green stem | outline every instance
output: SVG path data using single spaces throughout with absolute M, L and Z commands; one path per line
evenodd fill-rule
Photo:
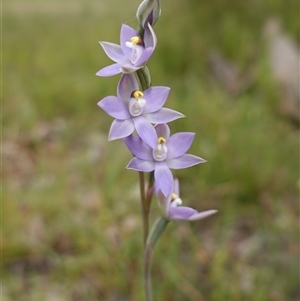
M 154 244 L 151 240 L 154 234 L 152 233 L 157 221 L 154 224 L 148 238 L 149 227 L 149 216 L 151 203 L 153 194 L 154 172 L 151 172 L 149 175 L 147 191 L 145 194 L 145 183 L 144 172 L 139 172 L 139 178 L 141 201 L 142 210 L 143 226 L 143 241 L 145 250 L 144 257 L 144 279 L 146 299 L 148 301 L 153 301 L 152 293 L 151 278 L 151 269 L 152 253 L 152 249 L 157 239 L 155 239 Z M 148 69 L 145 65 L 144 67 L 136 71 L 135 75 L 139 83 L 140 88 L 144 91 L 151 86 L 151 77 Z M 141 36 L 143 36 L 143 29 L 139 29 Z M 149 238 L 150 240 L 148 243 Z
M 138 77 L 141 87 L 143 91 L 147 89 L 151 86 L 151 76 L 149 70 L 145 65 L 143 68 L 137 70 L 136 73 Z
M 141 203 L 142 209 L 143 227 L 143 243 L 145 247 L 145 245 L 149 230 L 149 211 L 148 209 L 145 191 L 145 185 L 144 172 L 139 172 L 139 183 L 140 189 Z
M 144 257 L 144 287 L 145 291 L 146 301 L 153 301 L 152 291 L 151 272 L 152 255 L 153 251 L 150 245 L 146 245 Z
M 147 192 L 145 192 L 145 181 L 144 172 L 139 172 L 139 182 L 140 188 L 141 202 L 142 208 L 143 228 L 143 239 L 144 245 L 146 244 L 146 240 L 148 236 L 149 228 L 149 216 L 151 204 L 153 193 L 153 172 L 150 173 L 149 178 L 147 190 Z
M 154 171 L 149 173 L 148 182 L 147 190 L 146 195 L 146 210 L 148 211 L 148 215 L 149 214 L 154 190 Z
M 147 191 L 147 195 L 145 192 L 145 181 L 144 174 L 143 172 L 139 172 L 139 180 L 141 200 L 142 211 L 143 225 L 143 237 L 144 247 L 145 245 L 149 230 L 149 216 L 150 208 L 153 192 L 153 176 L 149 178 L 148 186 Z M 145 65 L 144 67 L 140 69 L 135 72 L 135 75 L 140 84 L 140 86 L 143 91 L 147 89 L 151 86 L 151 82 L 150 73 L 147 67 Z
M 161 235 L 165 229 L 169 221 L 167 220 L 163 217 L 159 217 L 154 223 L 151 229 L 147 239 L 146 244 L 144 255 L 144 285 L 145 289 L 146 301 L 153 301 L 152 291 L 151 274 L 151 270 L 153 254 L 153 250 L 156 243 L 158 239 Z

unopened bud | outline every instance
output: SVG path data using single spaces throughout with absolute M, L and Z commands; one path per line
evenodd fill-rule
M 145 28 L 145 23 L 149 23 L 153 26 L 157 21 L 160 15 L 161 11 L 160 4 L 160 0 L 144 0 L 139 6 L 136 14 L 139 24 L 142 28 Z

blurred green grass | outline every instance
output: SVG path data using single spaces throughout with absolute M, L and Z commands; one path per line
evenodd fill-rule
M 2 141 L 3 165 L 3 238 L 2 242 L 3 266 L 3 300 L 92 300 L 143 300 L 141 272 L 141 226 L 136 173 L 124 169 L 131 156 L 119 141 L 106 143 L 110 120 L 95 104 L 104 96 L 115 94 L 118 78 L 97 78 L 94 73 L 110 62 L 97 42 L 101 40 L 117 42 L 122 21 L 135 27 L 134 15 L 139 2 L 101 1 L 27 1 L 26 5 L 20 1 L 14 0 L 3 4 L 3 121 Z M 170 124 L 171 131 L 193 131 L 197 134 L 190 152 L 208 159 L 207 164 L 174 173 L 182 182 L 182 195 L 186 203 L 200 210 L 214 208 L 220 210 L 216 216 L 194 223 L 171 223 L 157 247 L 154 259 L 153 274 L 154 295 L 157 300 L 207 300 L 214 301 L 233 300 L 284 301 L 297 300 L 299 272 L 296 262 L 299 252 L 298 229 L 299 157 L 299 133 L 279 111 L 280 89 L 272 77 L 268 64 L 263 30 L 266 20 L 273 15 L 279 16 L 285 30 L 296 40 L 298 31 L 296 2 L 290 1 L 215 1 L 162 1 L 162 15 L 155 28 L 158 38 L 157 48 L 148 65 L 155 85 L 166 85 L 172 87 L 167 106 L 182 112 L 188 117 Z M 243 71 L 253 67 L 255 72 L 250 86 L 233 96 L 213 79 L 208 61 L 216 49 Z M 153 218 L 157 213 L 157 205 L 153 202 Z

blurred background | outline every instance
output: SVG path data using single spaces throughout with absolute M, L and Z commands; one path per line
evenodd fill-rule
M 299 300 L 299 101 L 299 2 L 292 0 L 256 0 L 250 1 L 228 0 L 162 0 L 162 15 L 154 28 L 158 38 L 157 48 L 148 64 L 154 85 L 170 86 L 172 90 L 165 106 L 182 112 L 188 117 L 170 123 L 171 132 L 190 131 L 197 133 L 190 152 L 206 159 L 207 163 L 173 173 L 181 182 L 181 196 L 185 204 L 200 210 L 217 209 L 219 214 L 193 223 L 171 222 L 156 248 L 153 266 L 154 300 L 175 301 L 248 301 L 290 301 Z M 68 0 L 11 0 L 3 2 L 2 93 L 3 97 L 2 136 L 3 180 L 2 285 L 2 301 L 29 301 L 137 301 L 144 300 L 141 273 L 142 235 L 137 172 L 124 169 L 131 157 L 121 141 L 107 142 L 107 136 L 112 119 L 95 104 L 106 95 L 115 95 L 119 77 L 101 78 L 94 76 L 98 70 L 111 63 L 97 42 L 102 40 L 118 43 L 121 23 L 137 28 L 135 13 L 140 1 Z M 153 200 L 152 221 L 158 213 L 157 203 Z

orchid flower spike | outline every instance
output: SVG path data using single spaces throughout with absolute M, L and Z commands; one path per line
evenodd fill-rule
M 137 31 L 125 24 L 123 24 L 121 29 L 120 36 L 120 45 L 108 42 L 100 42 L 100 44 L 109 58 L 113 60 L 116 63 L 103 68 L 96 73 L 97 76 L 101 76 L 106 77 L 115 75 L 121 73 L 132 73 L 143 67 L 148 60 L 151 56 L 156 46 L 157 40 L 156 36 L 150 24 L 145 25 L 144 37 L 143 38 L 139 35 Z
M 170 130 L 167 124 L 160 124 L 155 126 L 156 136 L 154 140 L 152 136 L 148 141 L 150 144 L 146 144 L 139 136 L 130 136 L 125 138 L 124 141 L 131 152 L 135 157 L 131 159 L 126 168 L 139 171 L 148 172 L 154 171 L 155 184 L 154 188 L 157 193 L 160 189 L 164 196 L 168 196 L 171 192 L 173 188 L 173 177 L 170 169 L 183 169 L 197 164 L 206 162 L 204 159 L 190 154 L 186 154 L 186 152 L 190 147 L 194 138 L 194 133 L 184 132 L 175 134 L 170 137 Z
M 166 197 L 159 191 L 157 195 L 159 204 L 163 211 L 164 216 L 168 220 L 187 220 L 192 221 L 202 219 L 211 215 L 217 212 L 217 210 L 208 210 L 200 212 L 194 209 L 189 207 L 181 206 L 182 202 L 179 192 L 179 183 L 178 179 L 174 179 L 174 182 L 172 192 Z
M 170 89 L 169 87 L 159 86 L 155 87 L 155 86 L 149 88 L 144 91 L 139 91 L 139 87 L 136 79 L 133 74 L 124 74 L 119 81 L 117 93 L 118 97 L 114 96 L 108 96 L 98 102 L 98 106 L 102 108 L 106 113 L 115 118 L 111 126 L 108 140 L 113 140 L 126 137 L 132 134 L 135 129 L 144 142 L 151 145 L 152 141 L 156 141 L 157 135 L 155 130 L 152 124 L 160 124 L 169 122 L 179 118 L 184 117 L 184 115 L 176 111 L 166 108 L 162 108 L 167 99 Z

